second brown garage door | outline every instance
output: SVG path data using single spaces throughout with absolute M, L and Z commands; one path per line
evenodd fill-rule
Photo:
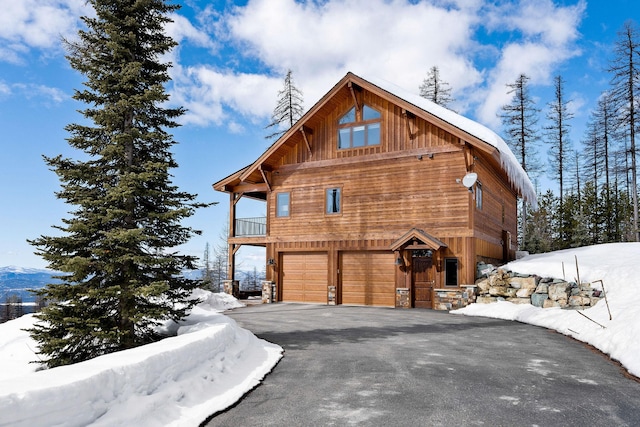
M 395 259 L 393 253 L 383 252 L 342 252 L 341 257 L 342 304 L 386 306 L 395 306 Z
M 327 303 L 327 280 L 328 260 L 327 253 L 284 253 L 282 256 L 282 300 L 292 302 L 321 303 Z

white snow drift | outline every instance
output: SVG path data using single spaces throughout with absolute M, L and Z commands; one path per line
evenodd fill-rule
M 0 426 L 105 426 L 124 425 L 147 426 L 196 426 L 212 414 L 233 404 L 248 391 L 256 386 L 281 358 L 282 349 L 278 346 L 256 338 L 252 333 L 239 327 L 232 319 L 220 314 L 220 310 L 241 305 L 234 299 L 224 294 L 213 294 L 199 290 L 198 296 L 205 301 L 197 306 L 185 322 L 176 326 L 178 335 L 146 346 L 103 356 L 81 363 L 35 372 L 37 365 L 27 363 L 36 359 L 33 349 L 37 346 L 21 328 L 30 327 L 35 319 L 31 315 L 0 325 Z
M 505 301 L 491 304 L 474 304 L 451 313 L 473 316 L 480 316 L 519 321 L 552 329 L 592 345 L 619 362 L 632 374 L 640 377 L 640 243 L 613 243 L 528 256 L 520 260 L 509 263 L 505 267 L 516 272 L 575 281 L 579 275 L 581 282 L 591 282 L 594 288 L 602 289 L 603 285 L 608 300 L 601 300 L 593 307 L 582 310 L 565 310 L 558 308 L 538 308 L 531 305 L 516 305 Z M 578 265 L 576 270 L 576 258 Z

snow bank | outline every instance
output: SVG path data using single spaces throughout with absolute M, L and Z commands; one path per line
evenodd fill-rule
M 204 300 L 177 329 L 178 335 L 146 346 L 103 356 L 81 363 L 32 373 L 36 366 L 26 364 L 35 357 L 31 350 L 36 345 L 21 328 L 29 327 L 35 319 L 31 315 L 0 325 L 0 359 L 3 363 L 0 378 L 0 426 L 87 426 L 135 425 L 140 426 L 197 425 L 214 413 L 230 406 L 260 382 L 282 356 L 282 348 L 257 338 L 250 332 L 241 328 L 231 319 L 219 313 L 222 308 L 241 305 L 229 295 L 198 291 L 197 296 Z
M 507 302 L 501 302 L 490 304 L 473 304 L 462 309 L 450 312 L 456 314 L 490 317 L 523 322 L 552 329 L 592 345 L 620 362 L 632 375 L 640 376 L 640 243 L 616 243 L 592 246 L 529 256 L 517 261 L 509 263 L 505 267 L 515 272 L 564 279 L 574 281 L 579 275 L 581 282 L 594 282 L 594 287 L 602 289 L 601 279 L 606 292 L 609 310 L 604 299 L 598 302 L 596 306 L 580 311 L 555 308 L 543 309 L 528 305 L 517 305 Z M 576 270 L 576 257 L 579 262 Z

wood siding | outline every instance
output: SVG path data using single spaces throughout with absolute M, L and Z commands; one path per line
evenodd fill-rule
M 480 260 L 498 260 L 503 258 L 504 236 L 510 232 L 514 244 L 517 234 L 516 195 L 499 163 L 497 152 L 491 147 L 466 142 L 456 135 L 465 135 L 445 122 L 434 120 L 450 132 L 430 122 L 427 115 L 416 116 L 375 90 L 380 96 L 354 85 L 352 94 L 348 84 L 332 89 L 331 94 L 299 127 L 291 130 L 250 168 L 229 177 L 234 183 L 220 191 L 245 192 L 249 197 L 264 198 L 267 204 L 267 236 L 255 238 L 231 237 L 230 244 L 258 244 L 266 246 L 267 258 L 277 260 L 276 265 L 267 267 L 267 279 L 278 283 L 280 298 L 286 301 L 327 302 L 327 286 L 336 286 L 337 303 L 354 304 L 395 305 L 395 287 L 411 287 L 411 251 L 402 249 L 398 253 L 390 252 L 391 244 L 416 227 L 447 245 L 433 254 L 433 277 L 435 289 L 444 287 L 444 260 L 449 257 L 458 259 L 458 285 L 471 284 L 475 281 L 476 263 Z M 380 144 L 350 149 L 338 149 L 338 120 L 354 106 L 354 93 L 358 106 L 366 105 L 380 112 Z M 483 207 L 477 210 L 474 194 L 458 182 L 469 172 L 476 172 L 482 185 Z M 339 188 L 341 192 L 340 213 L 327 215 L 325 207 L 326 190 L 330 188 Z M 282 192 L 289 192 L 289 217 L 276 217 L 276 196 Z M 398 255 L 403 261 L 402 265 L 394 265 Z M 406 108 L 412 108 L 405 102 L 398 102 Z

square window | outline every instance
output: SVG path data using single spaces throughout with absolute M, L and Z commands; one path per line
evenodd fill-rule
M 341 209 L 341 188 L 330 188 L 326 190 L 326 208 L 325 212 L 328 214 L 333 214 L 340 213 Z
M 287 193 L 278 193 L 276 197 L 276 217 L 289 217 L 290 211 L 290 193 L 286 192 Z

